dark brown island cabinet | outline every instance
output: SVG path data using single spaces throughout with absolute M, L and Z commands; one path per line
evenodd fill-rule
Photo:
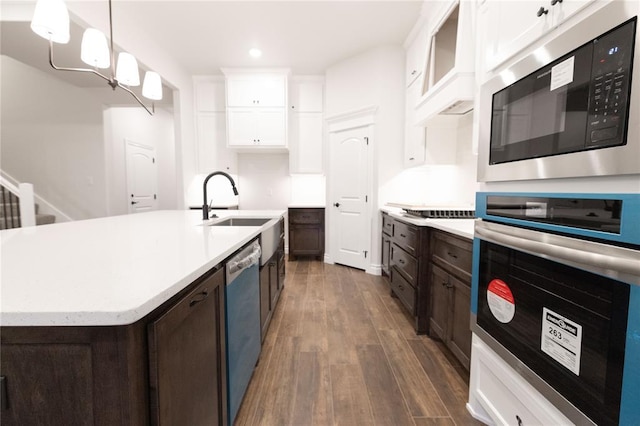
M 423 226 L 417 226 L 393 217 L 383 211 L 381 240 L 382 248 L 382 272 L 389 280 L 392 295 L 396 296 L 412 317 L 417 334 L 425 334 L 442 340 L 464 367 L 468 370 L 471 347 L 470 314 L 470 298 L 472 241 L 449 233 Z
M 1 327 L 1 343 L 2 407 L 0 413 L 3 426 L 21 425 L 165 425 L 188 424 L 227 425 L 226 410 L 227 401 L 225 332 L 224 269 L 217 266 L 147 316 L 130 325 L 114 326 Z
M 276 306 L 285 283 L 285 261 L 284 238 L 284 219 L 281 219 L 281 232 L 278 248 L 271 258 L 265 264 L 260 267 L 260 307 L 261 329 L 261 339 L 264 340 L 267 331 Z
M 325 208 L 288 208 L 288 214 L 289 236 L 289 256 L 291 260 L 295 260 L 299 256 L 314 256 L 321 261 L 324 255 L 325 243 Z

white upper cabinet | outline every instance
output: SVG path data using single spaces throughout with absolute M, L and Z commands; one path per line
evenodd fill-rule
M 290 172 L 294 174 L 310 173 L 308 174 L 323 174 L 323 157 L 324 151 L 323 147 L 324 133 L 323 119 L 324 89 L 324 78 L 320 76 L 293 77 L 290 86 L 290 113 L 289 140 L 289 164 Z
M 482 35 L 485 39 L 484 46 L 484 65 L 485 71 L 493 70 L 526 48 L 556 27 L 593 2 L 595 0 L 527 0 L 517 1 L 485 0 L 481 13 L 486 22 L 487 33 Z
M 419 79 L 415 79 L 411 85 L 406 89 L 405 122 L 404 159 L 404 167 L 413 167 L 421 165 L 425 163 L 425 157 L 426 149 L 425 142 L 426 128 L 422 126 L 418 126 L 415 121 L 415 106 L 421 94 L 421 85 Z
M 426 43 L 426 55 L 422 88 L 422 94 L 416 106 L 415 119 L 417 124 L 425 126 L 438 115 L 463 115 L 473 109 L 473 101 L 475 93 L 475 2 L 464 0 L 450 0 L 445 2 L 427 2 L 422 14 L 433 17 L 428 24 L 428 37 Z
M 197 167 L 199 173 L 208 173 L 218 170 L 224 171 L 228 173 L 237 174 L 237 153 L 227 148 L 225 94 L 225 86 L 223 77 L 213 76 L 196 76 L 193 78 L 194 86 L 196 139 L 197 147 Z
M 227 86 L 227 107 L 286 107 L 286 89 L 287 79 L 286 75 L 272 74 L 241 74 L 239 75 L 229 75 L 226 80 Z
M 227 141 L 230 148 L 236 148 L 251 147 L 256 148 L 283 147 L 286 140 L 286 112 L 280 108 L 236 108 L 227 112 L 228 132 L 228 137 Z
M 406 87 L 408 87 L 416 81 L 420 81 L 423 74 L 423 70 L 425 65 L 425 61 L 427 50 L 427 27 L 421 18 L 408 38 L 409 44 L 406 53 L 406 65 L 405 69 L 406 75 L 405 77 Z
M 290 86 L 290 104 L 292 112 L 323 112 L 323 95 L 324 79 L 321 77 L 294 77 Z
M 196 112 L 224 112 L 226 108 L 225 97 L 225 84 L 223 78 L 215 77 L 195 76 L 194 81 L 196 108 Z
M 289 71 L 281 69 L 267 70 L 253 70 L 223 69 L 226 85 L 227 142 L 228 148 L 239 149 L 287 149 L 288 101 L 288 79 Z

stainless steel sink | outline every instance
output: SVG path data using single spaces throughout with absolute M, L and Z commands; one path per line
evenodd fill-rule
M 233 217 L 210 223 L 205 223 L 206 226 L 252 226 L 259 227 L 271 221 L 274 222 L 260 233 L 261 257 L 261 266 L 267 263 L 273 255 L 278 249 L 280 241 L 283 236 L 284 231 L 281 220 L 278 218 L 260 218 L 238 217 Z
M 266 223 L 273 219 L 269 218 L 228 218 L 230 219 L 223 220 L 215 223 L 211 223 L 210 226 L 261 226 Z

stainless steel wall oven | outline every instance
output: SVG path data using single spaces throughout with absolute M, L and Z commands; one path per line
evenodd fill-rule
M 573 422 L 581 424 L 640 424 L 640 404 L 638 399 L 640 384 L 640 212 L 640 194 L 574 194 L 478 193 L 476 201 L 477 222 L 475 231 L 472 300 L 473 332 L 479 337 Z

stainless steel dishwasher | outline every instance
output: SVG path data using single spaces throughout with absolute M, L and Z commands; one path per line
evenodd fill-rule
M 260 308 L 259 268 L 261 250 L 260 245 L 257 239 L 246 245 L 236 254 L 226 262 L 226 310 L 228 393 L 228 417 L 229 425 L 233 425 L 236 416 L 261 351 Z

